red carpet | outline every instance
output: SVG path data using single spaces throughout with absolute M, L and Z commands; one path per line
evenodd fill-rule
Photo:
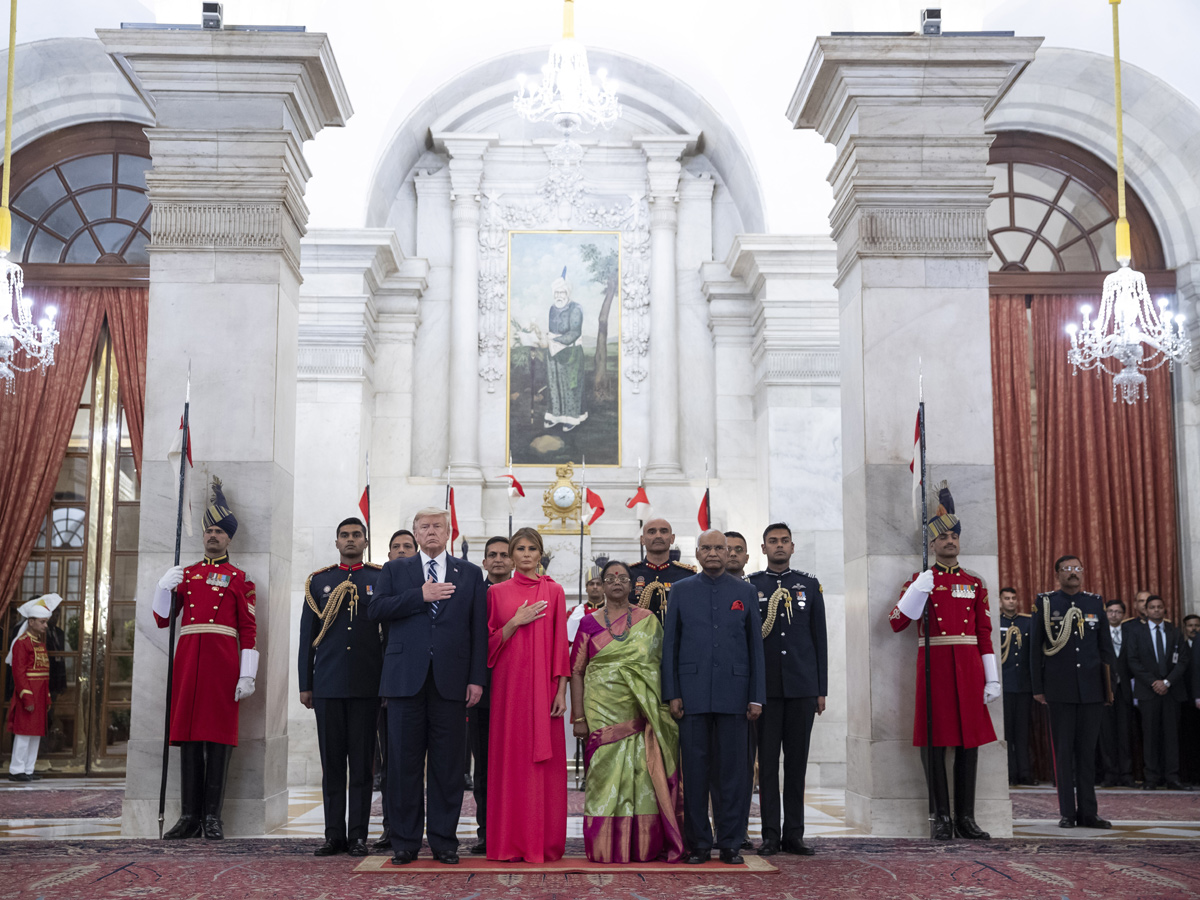
M 699 872 L 683 865 L 674 874 L 529 873 L 516 864 L 506 874 L 473 874 L 461 866 L 426 875 L 357 873 L 352 858 L 315 859 L 311 854 L 315 841 L 230 840 L 222 843 L 122 841 L 54 842 L 13 841 L 0 845 L 0 896 L 52 900 L 102 900 L 137 897 L 231 900 L 351 900 L 402 898 L 417 900 L 491 900 L 498 897 L 525 900 L 609 900 L 713 900 L 786 900 L 800 898 L 839 900 L 1048 900 L 1095 898 L 1106 900 L 1166 900 L 1200 896 L 1200 842 L 1170 841 L 1080 842 L 1072 841 L 1006 841 L 937 845 L 924 841 L 841 839 L 814 841 L 817 857 L 772 856 L 780 873 L 729 873 L 714 861 Z M 571 840 L 567 852 L 582 854 L 582 840 Z
M 581 856 L 568 856 L 556 861 L 538 864 L 495 861 L 475 856 L 463 856 L 454 872 L 468 875 L 485 874 L 526 874 L 535 873 L 568 874 L 603 873 L 607 875 L 621 874 L 678 874 L 683 863 L 651 862 L 619 865 L 592 862 Z M 355 867 L 355 872 L 366 872 L 388 876 L 399 876 L 423 874 L 446 875 L 449 868 L 428 855 L 423 855 L 413 862 L 405 865 L 393 865 L 390 856 L 370 856 Z M 704 875 L 725 874 L 768 873 L 779 871 L 770 861 L 753 854 L 746 854 L 741 865 L 728 865 L 715 860 L 714 851 L 714 862 L 699 870 L 689 865 L 686 869 Z
M 1185 822 L 1200 821 L 1200 792 L 1149 792 L 1133 789 L 1098 790 L 1099 815 L 1110 820 L 1122 820 Z M 1051 791 L 1012 790 L 1010 794 L 1014 819 L 1057 819 L 1059 814 L 1056 794 Z
M 123 790 L 56 790 L 47 788 L 34 790 L 0 790 L 0 819 L 59 818 L 115 818 L 121 815 Z

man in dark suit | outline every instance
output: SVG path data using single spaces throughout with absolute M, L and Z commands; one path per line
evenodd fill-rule
M 384 623 L 387 634 L 380 694 L 388 700 L 389 765 L 388 804 L 395 864 L 408 864 L 417 857 L 424 824 L 434 858 L 445 864 L 458 864 L 456 831 L 463 793 L 462 762 L 466 747 L 465 712 L 479 701 L 486 678 L 487 629 L 485 587 L 481 570 L 470 562 L 447 555 L 446 546 L 450 536 L 449 512 L 428 507 L 415 514 L 413 525 L 420 551 L 415 557 L 393 559 L 384 566 L 369 606 L 371 620 Z M 423 774 L 427 771 L 428 812 L 425 816 Z
M 1099 817 L 1095 789 L 1095 760 L 1103 705 L 1108 701 L 1104 665 L 1111 669 L 1115 660 L 1101 596 L 1082 591 L 1083 565 L 1076 555 L 1064 555 L 1054 563 L 1060 590 L 1039 595 L 1032 610 L 1031 649 L 1031 674 L 1034 700 L 1048 706 L 1060 813 L 1059 828 L 1111 828 L 1111 823 Z
M 352 856 L 366 856 L 372 791 L 371 771 L 383 654 L 380 627 L 365 614 L 381 566 L 362 562 L 367 543 L 365 525 L 355 517 L 338 523 L 335 541 L 341 563 L 314 572 L 307 580 L 300 623 L 298 673 L 301 704 L 315 710 L 322 772 L 325 843 L 313 853 L 322 857 L 347 852 Z M 347 786 L 349 791 L 349 825 L 347 821 Z
M 768 563 L 767 569 L 751 575 L 750 583 L 756 589 L 762 626 L 767 703 L 757 723 L 760 766 L 760 799 L 763 839 L 758 855 L 769 856 L 782 851 L 800 855 L 813 855 L 813 849 L 804 844 L 804 786 L 814 716 L 824 713 L 827 690 L 827 637 L 822 587 L 814 575 L 789 568 L 794 549 L 790 527 L 778 522 L 764 530 L 762 549 Z M 781 749 L 783 754 L 783 823 L 781 832 L 779 766 Z
M 1007 744 L 1009 785 L 1035 785 L 1030 760 L 1030 733 L 1032 706 L 1032 686 L 1029 666 L 1031 619 L 1030 613 L 1019 613 L 1017 591 L 1011 587 L 1002 587 L 999 595 L 1004 721 L 1004 736 Z
M 1188 646 L 1182 632 L 1165 619 L 1165 602 L 1157 595 L 1151 595 L 1146 601 L 1147 623 L 1133 632 L 1129 650 L 1129 666 L 1134 679 L 1134 697 L 1141 713 L 1144 743 L 1144 788 L 1152 791 L 1165 782 L 1167 789 L 1180 790 L 1188 789 L 1180 782 L 1178 734 L 1181 704 L 1187 700 L 1187 686 L 1184 679 L 1189 660 Z
M 1188 701 L 1182 705 L 1180 728 L 1180 742 L 1181 780 L 1185 783 L 1200 784 L 1200 615 L 1190 614 L 1183 618 L 1184 635 L 1188 645 L 1190 659 L 1186 676 L 1188 683 Z
M 765 701 L 765 679 L 760 617 L 755 589 L 725 571 L 728 553 L 724 534 L 710 529 L 697 538 L 697 559 L 704 571 L 674 584 L 666 618 L 661 666 L 663 698 L 669 702 L 672 716 L 679 720 L 684 793 L 685 835 L 691 851 L 686 861 L 695 865 L 709 860 L 715 837 L 708 816 L 708 802 L 713 772 L 722 780 L 721 791 L 712 793 L 717 845 L 722 863 L 742 864 L 739 851 L 748 811 L 746 720 L 757 721 Z
M 1113 703 L 1103 709 L 1100 740 L 1101 758 L 1104 769 L 1102 787 L 1133 786 L 1131 741 L 1133 706 L 1133 688 L 1128 661 L 1130 644 L 1129 634 L 1141 624 L 1136 620 L 1126 620 L 1126 607 L 1121 599 L 1113 599 L 1106 602 L 1105 611 L 1116 662 L 1110 671 Z

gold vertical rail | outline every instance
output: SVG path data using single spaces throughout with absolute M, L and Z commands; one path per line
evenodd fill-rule
M 1112 9 L 1116 138 L 1117 181 L 1118 195 L 1118 220 L 1116 224 L 1116 257 L 1121 266 L 1127 266 L 1131 260 L 1131 242 L 1128 222 L 1126 216 L 1125 172 L 1123 146 L 1123 115 L 1119 35 L 1119 8 L 1120 0 L 1109 0 Z
M 92 700 L 93 706 L 90 731 L 89 771 L 108 770 L 107 748 L 109 623 L 111 612 L 112 559 L 115 539 L 116 481 L 119 464 L 119 374 L 114 355 L 111 351 L 111 336 L 104 339 L 108 358 L 101 470 L 100 521 L 100 541 L 97 550 L 97 580 L 95 602 L 95 621 Z

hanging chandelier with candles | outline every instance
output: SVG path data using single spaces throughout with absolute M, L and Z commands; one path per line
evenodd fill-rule
M 572 132 L 592 130 L 596 127 L 610 128 L 622 112 L 612 83 L 608 81 L 605 69 L 597 72 L 598 83 L 591 77 L 586 48 L 574 35 L 574 0 L 564 0 L 563 38 L 551 46 L 548 62 L 543 66 L 540 82 L 532 84 L 522 75 L 518 75 L 519 90 L 514 99 L 514 108 L 521 117 L 532 123 L 551 120 L 563 135 L 562 145 L 573 145 Z
M 20 266 L 6 258 L 11 248 L 12 227 L 9 207 L 15 59 L 17 0 L 11 0 L 2 186 L 0 190 L 0 272 L 5 290 L 0 311 L 0 380 L 4 383 L 5 393 L 13 393 L 16 371 L 28 372 L 39 368 L 43 370 L 54 364 L 54 351 L 59 342 L 59 334 L 55 326 L 56 309 L 51 306 L 45 308 L 36 327 L 33 321 L 33 301 L 23 295 L 23 273 Z
M 1081 306 L 1082 326 L 1072 323 L 1066 327 L 1072 343 L 1067 358 L 1077 371 L 1103 371 L 1113 375 L 1113 402 L 1117 400 L 1119 387 L 1122 399 L 1129 404 L 1135 403 L 1140 395 L 1147 400 L 1149 396 L 1145 373 L 1166 364 L 1172 369 L 1190 353 L 1190 341 L 1185 330 L 1183 314 L 1171 315 L 1167 298 L 1152 302 L 1144 275 L 1130 267 L 1132 255 L 1129 226 L 1126 217 L 1118 9 L 1120 0 L 1108 0 L 1112 6 L 1115 80 L 1118 202 L 1118 220 L 1116 226 L 1116 252 L 1119 268 L 1105 278 L 1100 308 L 1093 320 L 1090 305 Z

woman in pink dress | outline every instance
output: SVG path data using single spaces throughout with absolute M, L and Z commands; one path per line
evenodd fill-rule
M 536 574 L 544 551 L 541 536 L 532 528 L 521 528 L 510 539 L 510 555 L 517 569 L 511 579 L 488 589 L 489 659 L 493 716 L 490 729 L 488 770 L 487 859 L 541 863 L 560 859 L 565 853 L 567 801 L 565 732 L 560 720 L 566 711 L 566 690 L 570 672 L 564 589 L 550 578 Z

